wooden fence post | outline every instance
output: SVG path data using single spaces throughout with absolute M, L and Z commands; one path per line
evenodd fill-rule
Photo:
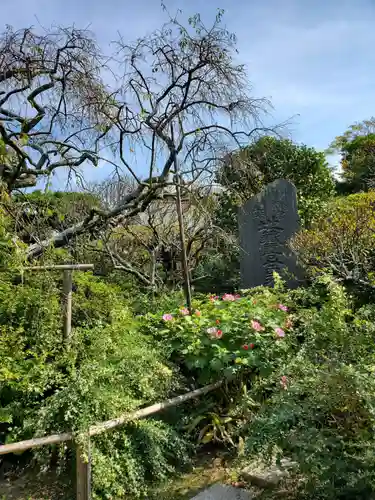
M 58 270 L 63 271 L 63 292 L 62 296 L 63 314 L 63 339 L 66 344 L 69 345 L 71 338 L 71 334 L 72 326 L 71 328 L 72 316 L 72 282 L 73 284 L 72 276 L 74 270 L 83 271 L 94 270 L 94 264 L 61 264 L 59 265 L 33 266 L 23 268 L 21 271 L 23 278 L 23 273 L 25 270 L 32 271 L 56 271 Z
M 90 439 L 88 445 L 87 458 L 87 462 L 83 458 L 83 452 L 82 448 L 78 445 L 76 445 L 76 500 L 91 500 L 91 460 Z
M 71 331 L 72 309 L 72 270 L 64 270 L 63 273 L 63 319 L 64 323 L 63 330 L 63 336 L 65 344 L 69 344 L 71 337 Z

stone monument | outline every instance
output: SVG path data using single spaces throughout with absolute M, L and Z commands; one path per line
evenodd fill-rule
M 296 188 L 292 183 L 284 179 L 279 179 L 269 184 L 257 195 L 252 198 L 239 209 L 238 217 L 241 252 L 241 285 L 243 289 L 262 285 L 273 286 L 273 271 L 278 272 L 285 281 L 289 287 L 293 288 L 297 286 L 303 275 L 296 261 L 296 257 L 289 247 L 288 242 L 293 235 L 298 231 L 300 226 L 297 205 Z

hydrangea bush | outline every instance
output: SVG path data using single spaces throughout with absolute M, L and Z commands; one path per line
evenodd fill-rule
M 240 295 L 226 294 L 220 296 L 209 296 L 195 303 L 191 312 L 184 306 L 164 314 L 148 315 L 143 319 L 145 328 L 154 338 L 163 343 L 172 360 L 181 364 L 202 383 L 207 383 L 222 377 L 231 377 L 239 372 L 249 372 L 265 376 L 273 371 L 275 366 L 283 362 L 293 350 L 295 339 L 293 332 L 293 318 L 287 302 L 281 300 L 284 296 L 280 289 L 273 290 L 262 288 L 254 292 L 245 292 Z
M 235 383 L 226 385 L 225 389 L 231 391 L 225 398 L 213 393 L 190 409 L 191 426 L 201 443 L 208 442 L 216 432 L 225 441 L 242 447 L 242 452 L 254 459 L 254 454 L 266 461 L 284 456 L 298 463 L 297 471 L 304 480 L 297 485 L 289 498 L 340 498 L 344 499 L 371 498 L 375 491 L 375 461 L 373 451 L 375 444 L 375 307 L 370 304 L 357 310 L 352 299 L 331 277 L 322 276 L 309 287 L 291 291 L 283 291 L 279 281 L 275 289 L 260 288 L 235 295 L 210 296 L 194 303 L 192 315 L 185 306 L 145 318 L 149 334 L 160 342 L 169 358 L 184 368 L 186 373 L 202 384 L 228 376 L 239 375 Z

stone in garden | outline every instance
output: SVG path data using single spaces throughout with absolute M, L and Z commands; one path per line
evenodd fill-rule
M 241 471 L 241 478 L 246 481 L 260 488 L 272 488 L 277 486 L 282 479 L 286 478 L 289 474 L 290 469 L 296 467 L 296 463 L 293 462 L 286 459 L 281 459 L 281 468 L 274 463 L 269 466 L 265 465 L 260 462 L 248 466 Z
M 245 490 L 226 485 L 215 484 L 208 489 L 202 492 L 190 500 L 251 500 L 250 493 L 246 492 Z
M 302 272 L 297 264 L 296 257 L 288 245 L 289 240 L 298 231 L 300 226 L 297 205 L 296 187 L 286 179 L 279 179 L 269 184 L 257 195 L 252 198 L 239 209 L 238 217 L 241 252 L 241 287 L 246 289 L 261 285 L 268 286 L 273 286 L 273 272 L 276 271 L 286 282 L 289 287 L 295 287 L 302 278 Z

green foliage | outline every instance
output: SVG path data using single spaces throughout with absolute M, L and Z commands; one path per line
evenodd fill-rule
M 147 337 L 138 331 L 138 325 L 116 286 L 107 284 L 90 274 L 77 273 L 73 276 L 76 287 L 73 306 L 74 316 L 72 340 L 68 349 L 63 342 L 61 324 L 60 284 L 50 273 L 25 274 L 23 284 L 9 281 L 9 274 L 0 275 L 0 354 L 2 361 L 0 371 L 0 393 L 1 405 L 0 438 L 4 443 L 71 430 L 78 434 L 97 422 L 108 420 L 146 404 L 162 400 L 178 387 L 179 381 L 173 366 L 169 366 L 161 352 Z M 114 434 L 97 440 L 94 447 L 94 490 L 98 498 L 115 498 L 119 491 L 131 492 L 135 498 L 146 494 L 148 482 L 161 479 L 172 470 L 176 461 L 187 462 L 187 449 L 184 439 L 179 437 L 171 424 L 152 421 L 125 427 Z M 54 450 L 47 447 L 35 451 L 34 455 L 48 465 Z M 61 445 L 60 452 L 62 469 L 69 464 L 69 456 Z M 149 443 L 142 449 L 141 442 Z
M 0 267 L 3 271 L 12 269 L 23 264 L 24 260 L 24 250 L 25 246 L 13 232 L 11 222 L 3 206 L 9 202 L 9 198 L 6 193 L 2 192 L 0 187 L 0 204 L 1 202 L 0 211 Z
M 294 183 L 297 189 L 298 204 L 300 215 L 303 225 L 309 225 L 319 212 L 323 203 L 333 195 L 334 189 L 333 177 L 323 153 L 305 145 L 298 145 L 287 139 L 278 139 L 274 137 L 263 137 L 256 142 L 231 155 L 218 172 L 218 181 L 232 192 L 234 206 L 244 202 L 257 193 L 266 185 L 279 178 L 285 178 Z
M 72 192 L 53 192 L 49 191 L 43 192 L 36 190 L 31 193 L 13 196 L 11 202 L 10 208 L 14 214 L 14 230 L 18 232 L 21 238 L 25 241 L 29 242 L 36 236 L 40 238 L 46 237 L 53 230 L 61 231 L 83 219 L 89 215 L 92 210 L 101 208 L 99 199 L 93 195 L 88 193 Z
M 237 205 L 234 201 L 234 194 L 230 191 L 225 191 L 215 198 L 215 202 L 211 208 L 211 224 L 215 231 L 209 240 L 210 244 L 206 245 L 202 254 L 201 258 L 193 271 L 193 278 L 199 278 L 194 284 L 196 290 L 203 293 L 216 293 L 233 292 L 239 288 L 240 282 L 240 267 L 239 263 L 240 249 L 238 241 L 237 220 Z
M 283 290 L 280 280 L 276 279 L 276 289 L 261 288 L 243 293 L 241 297 L 225 296 L 220 300 L 213 297 L 195 302 L 192 317 L 183 308 L 158 315 L 148 315 L 142 319 L 142 328 L 151 334 L 173 361 L 180 364 L 185 373 L 204 383 L 224 377 L 228 378 L 225 400 L 212 395 L 189 411 L 187 431 L 195 435 L 201 444 L 217 441 L 237 447 L 238 451 L 258 455 L 266 461 L 284 456 L 295 460 L 303 480 L 297 488 L 296 498 L 366 498 L 375 491 L 374 457 L 375 401 L 374 364 L 375 356 L 375 309 L 369 305 L 354 311 L 344 289 L 330 278 L 322 275 L 311 287 L 290 291 Z M 276 329 L 282 327 L 284 336 L 278 337 Z M 231 386 L 233 378 L 241 383 Z M 246 445 L 243 450 L 243 437 Z
M 195 269 L 194 276 L 202 276 L 203 278 L 198 280 L 194 283 L 194 287 L 197 292 L 207 293 L 207 290 L 216 293 L 233 292 L 239 288 L 240 280 L 239 257 L 240 250 L 237 243 L 234 243 L 229 239 L 224 238 L 218 246 L 220 248 L 212 248 L 205 251 L 201 261 Z
M 165 291 L 163 290 L 159 293 L 137 293 L 135 295 L 133 290 L 126 294 L 127 303 L 129 302 L 135 314 L 145 315 L 146 313 L 158 314 L 162 311 L 176 309 L 180 304 L 185 302 L 185 295 L 182 289 L 174 291 L 169 290 Z
M 195 428 L 195 427 L 204 422 L 204 426 L 201 430 L 198 437 L 198 443 L 206 444 L 212 441 L 220 441 L 225 443 L 228 442 L 234 445 L 233 441 L 230 434 L 231 428 L 226 429 L 231 423 L 233 417 L 222 416 L 212 412 L 208 412 L 207 414 L 199 415 L 190 425 L 188 429 L 191 433 Z
M 300 232 L 294 239 L 293 246 L 311 276 L 326 270 L 343 280 L 359 285 L 372 285 L 373 281 L 375 249 L 375 191 L 352 195 L 334 200 L 314 223 L 311 229 Z
M 375 187 L 375 118 L 352 125 L 343 135 L 336 137 L 331 146 L 331 151 L 338 151 L 341 155 L 342 176 L 344 181 L 344 186 L 338 186 L 349 192 L 365 191 Z
M 122 498 L 127 494 L 131 494 L 133 498 L 148 498 L 148 483 L 162 482 L 177 468 L 181 469 L 188 464 L 188 446 L 175 429 L 159 420 L 149 419 L 126 426 L 124 430 L 114 432 L 110 437 L 106 436 L 95 440 L 95 446 L 93 450 L 93 462 L 94 470 L 93 479 L 96 486 L 95 499 L 105 499 Z
M 185 308 L 162 315 L 147 315 L 143 320 L 143 330 L 152 334 L 161 344 L 172 360 L 182 365 L 202 383 L 212 381 L 225 376 L 231 378 L 245 369 L 254 375 L 262 376 L 273 370 L 273 365 L 286 355 L 290 343 L 294 337 L 287 334 L 290 326 L 287 313 L 287 306 L 278 302 L 278 291 L 261 289 L 255 294 L 249 294 L 242 297 L 226 294 L 220 299 L 213 296 L 195 304 L 195 311 L 191 316 Z
M 74 306 L 72 317 L 72 324 L 75 326 L 94 326 L 104 322 L 105 323 L 110 322 L 125 309 L 123 294 L 119 286 L 105 281 L 95 276 L 90 272 L 82 273 L 78 272 L 74 274 Z
M 296 498 L 349 499 L 369 498 L 375 490 L 374 457 L 373 453 L 375 421 L 374 415 L 375 401 L 374 364 L 375 346 L 374 309 L 368 307 L 354 313 L 342 288 L 327 278 L 321 278 L 311 290 L 300 290 L 292 294 L 298 314 L 294 329 L 301 343 L 299 351 L 267 378 L 260 379 L 253 384 L 250 396 L 260 405 L 248 425 L 247 449 L 250 454 L 257 453 L 269 460 L 275 454 L 284 455 L 295 460 L 304 479 L 296 494 Z M 312 305 L 319 296 L 320 304 Z

